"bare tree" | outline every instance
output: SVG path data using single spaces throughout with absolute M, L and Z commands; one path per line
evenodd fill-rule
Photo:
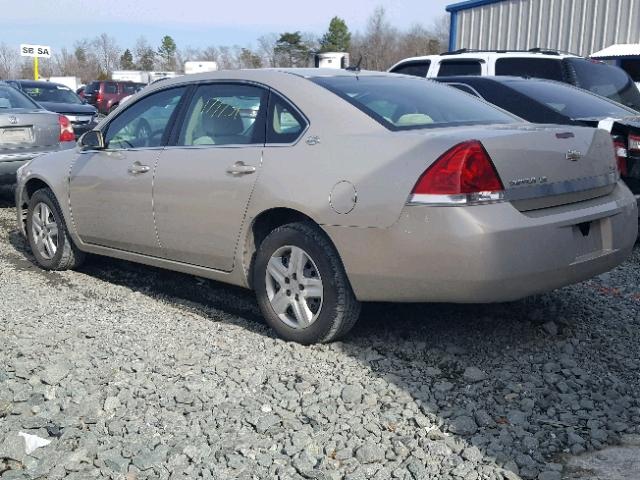
M 137 69 L 145 71 L 149 71 L 153 70 L 156 58 L 156 53 L 154 49 L 149 44 L 145 37 L 141 36 L 136 41 L 134 49 L 135 62 Z
M 106 33 L 102 33 L 92 41 L 95 49 L 101 70 L 108 76 L 109 76 L 114 69 L 118 68 L 119 64 L 120 50 L 116 43 L 115 39 Z
M 438 41 L 439 45 L 439 51 L 442 52 L 446 50 L 448 46 L 450 25 L 450 16 L 446 14 L 441 16 L 434 20 L 432 25 L 431 32 L 433 37 Z
M 262 36 L 258 38 L 258 54 L 262 56 L 264 60 L 264 65 L 268 67 L 276 67 L 277 62 L 276 47 L 280 36 L 274 33 L 270 33 Z
M 351 51 L 352 62 L 357 62 L 361 55 L 363 58 L 362 67 L 373 70 L 384 70 L 393 64 L 398 55 L 396 53 L 398 37 L 398 31 L 388 21 L 385 9 L 379 5 L 374 11 L 368 20 L 364 34 L 356 34 L 352 40 Z
M 54 54 L 53 59 L 53 70 L 56 75 L 67 76 L 77 76 L 79 72 L 79 68 L 78 61 L 74 54 L 70 52 L 65 48 L 61 48 L 60 52 Z
M 440 44 L 432 32 L 428 31 L 423 25 L 416 24 L 400 36 L 397 48 L 397 60 L 408 57 L 440 53 Z M 394 64 L 396 59 L 394 59 Z
M 206 61 L 215 61 L 217 62 L 219 58 L 219 51 L 217 47 L 213 46 L 210 46 L 205 48 L 202 52 L 202 56 L 201 60 Z
M 7 79 L 14 78 L 18 72 L 20 62 L 20 58 L 18 52 L 18 48 L 8 45 L 4 43 L 0 43 L 0 79 Z

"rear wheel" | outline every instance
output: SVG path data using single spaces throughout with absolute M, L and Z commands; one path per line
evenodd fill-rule
M 48 270 L 65 270 L 79 267 L 86 255 L 76 248 L 69 236 L 59 205 L 53 193 L 48 189 L 40 189 L 33 194 L 28 207 L 26 228 L 28 240 L 33 254 L 38 264 Z
M 333 341 L 346 334 L 357 321 L 360 311 L 360 303 L 356 300 L 337 252 L 323 233 L 316 227 L 307 223 L 292 223 L 277 228 L 268 235 L 259 247 L 254 268 L 254 284 L 259 305 L 266 320 L 283 339 L 306 344 Z

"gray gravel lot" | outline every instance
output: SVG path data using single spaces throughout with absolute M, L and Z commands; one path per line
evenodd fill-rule
M 211 281 L 95 256 L 78 272 L 47 273 L 36 267 L 15 229 L 12 199 L 6 195 L 0 198 L 0 471 L 4 478 L 88 479 L 92 478 L 133 479 L 406 479 L 531 479 L 590 478 L 587 452 L 623 443 L 622 450 L 640 446 L 640 246 L 623 266 L 598 278 L 539 297 L 502 305 L 366 305 L 359 326 L 341 343 L 308 347 L 278 341 L 263 323 L 251 293 Z M 52 441 L 28 455 L 20 431 Z

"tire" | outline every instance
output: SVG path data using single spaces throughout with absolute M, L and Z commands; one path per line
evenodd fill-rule
M 69 236 L 60 207 L 52 191 L 48 187 L 37 191 L 32 195 L 28 207 L 26 227 L 27 237 L 30 247 L 38 265 L 47 270 L 65 270 L 77 268 L 82 264 L 86 255 L 75 246 Z M 44 240 L 48 236 L 51 242 Z M 35 237 L 41 238 L 39 243 Z M 50 246 L 53 242 L 55 250 Z
M 274 229 L 259 246 L 253 270 L 253 283 L 260 308 L 267 322 L 281 338 L 303 344 L 324 343 L 333 341 L 347 334 L 357 321 L 361 307 L 353 292 L 338 254 L 326 235 L 317 227 L 308 223 L 290 223 Z M 306 321 L 299 321 L 301 316 Z
M 108 111 L 109 115 L 110 114 L 117 109 L 118 105 L 119 104 L 113 104 L 115 105 L 111 105 Z

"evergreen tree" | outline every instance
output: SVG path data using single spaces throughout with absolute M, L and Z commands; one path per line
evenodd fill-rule
M 133 60 L 133 56 L 130 50 L 126 49 L 120 58 L 120 67 L 125 70 L 131 70 L 135 69 L 135 66 Z
M 171 36 L 167 35 L 163 37 L 160 47 L 159 47 L 157 52 L 162 62 L 162 68 L 171 71 L 176 69 L 176 55 L 177 47 L 174 41 Z
M 307 66 L 310 50 L 308 45 L 303 42 L 301 33 L 299 31 L 295 32 L 286 32 L 281 34 L 274 49 L 274 52 L 278 60 L 279 67 L 300 67 Z
M 328 30 L 320 40 L 321 47 L 320 52 L 345 52 L 349 51 L 351 39 L 351 34 L 344 20 L 336 16 L 331 19 Z

